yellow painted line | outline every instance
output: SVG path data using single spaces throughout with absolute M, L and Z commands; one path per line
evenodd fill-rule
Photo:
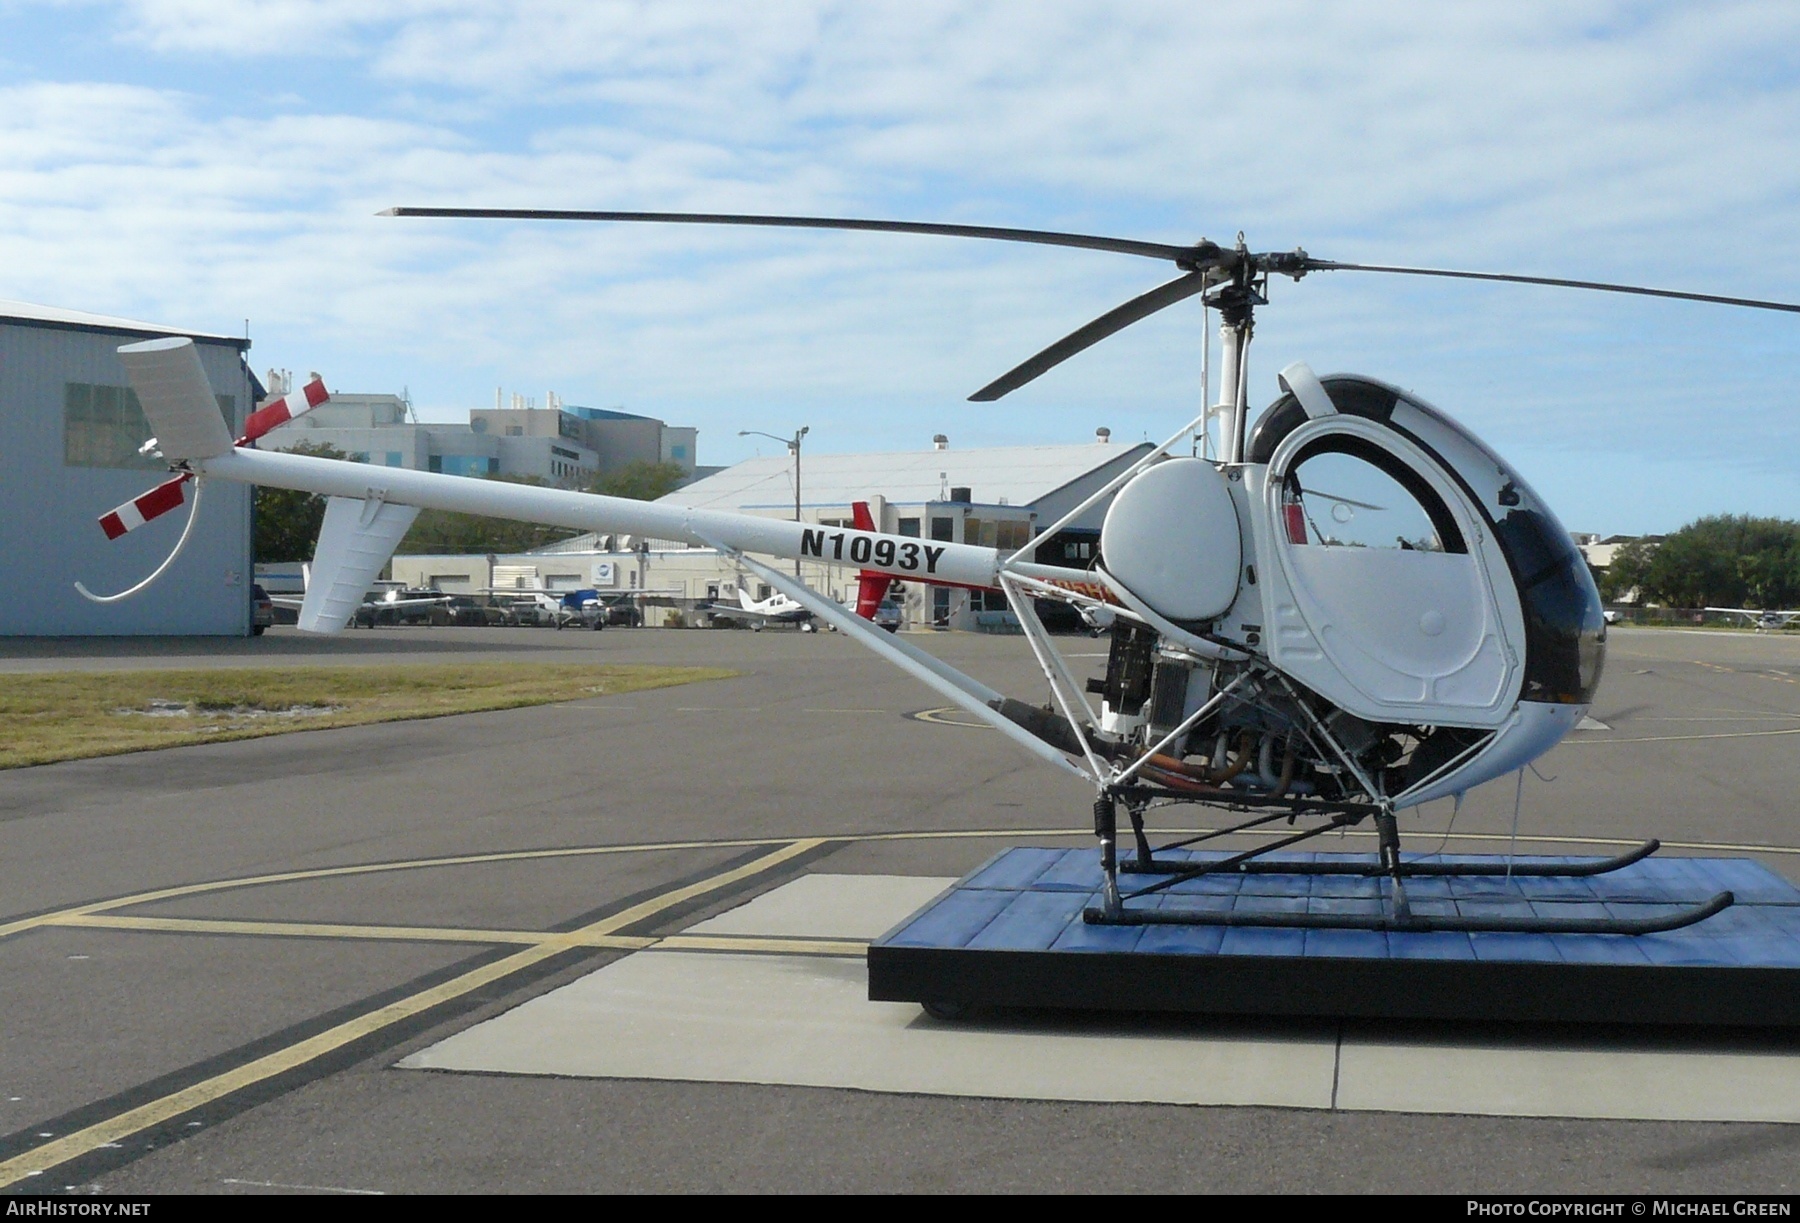
M 678 934 L 660 938 L 599 933 L 340 924 L 334 923 L 260 921 L 229 919 L 139 917 L 127 915 L 72 915 L 56 922 L 57 927 L 186 934 L 465 943 L 488 945 L 513 944 L 562 950 L 578 947 L 631 951 L 653 948 L 689 951 L 747 951 L 840 956 L 863 954 L 867 942 L 817 938 Z
M 1729 739 L 1745 737 L 1767 737 L 1800 734 L 1800 727 L 1782 729 L 1741 732 L 1727 732 L 1671 736 L 1626 738 L 1612 737 L 1590 737 L 1577 740 L 1572 738 L 1563 741 L 1569 745 L 1582 745 L 1622 743 L 1643 743 Z
M 682 934 L 668 936 L 656 943 L 654 950 L 775 953 L 843 957 L 861 957 L 867 950 L 868 944 L 862 941 L 807 938 L 785 938 L 758 936 L 707 936 Z
M 365 1037 L 549 959 L 565 949 L 561 944 L 548 943 L 525 949 L 193 1085 L 48 1142 L 0 1164 L 0 1189 L 303 1065 Z M 695 897 L 767 871 L 826 843 L 826 838 L 809 838 L 792 842 L 739 867 L 662 894 L 571 932 L 578 936 L 609 935 Z
M 580 929 L 580 933 L 611 934 L 685 901 L 759 874 L 818 848 L 835 838 L 812 837 L 793 841 L 783 847 L 734 869 L 659 895 Z
M 193 918 L 168 918 L 97 914 L 73 914 L 51 923 L 57 927 L 121 930 L 147 932 L 371 940 L 439 942 L 502 945 L 549 946 L 636 950 L 656 944 L 655 938 L 570 932 L 366 925 Z
M 575 857 L 695 849 L 750 848 L 786 844 L 792 837 L 767 837 L 574 847 L 557 849 L 513 851 L 372 863 L 300 870 L 174 886 L 81 905 L 0 924 L 0 937 L 56 922 L 71 915 L 103 912 L 147 903 L 238 888 L 396 871 Z

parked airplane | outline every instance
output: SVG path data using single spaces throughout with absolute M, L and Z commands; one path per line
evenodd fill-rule
M 1800 610 L 1747 609 L 1741 608 L 1705 607 L 1705 612 L 1734 615 L 1741 617 L 1758 632 L 1780 630 L 1792 621 L 1800 617 Z
M 812 623 L 813 613 L 801 604 L 780 591 L 761 601 L 754 601 L 741 585 L 738 590 L 739 607 L 735 608 L 717 603 L 700 608 L 715 619 L 733 620 L 751 624 L 758 631 L 766 624 L 796 624 L 803 633 L 817 631 Z

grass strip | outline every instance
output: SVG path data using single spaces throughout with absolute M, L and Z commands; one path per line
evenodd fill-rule
M 478 663 L 377 666 L 75 672 L 9 675 L 0 689 L 0 769 L 192 744 L 579 700 L 728 677 L 736 672 L 718 668 L 559 664 Z

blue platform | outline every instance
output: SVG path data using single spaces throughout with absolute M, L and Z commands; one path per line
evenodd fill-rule
M 1094 925 L 1083 920 L 1084 909 L 1098 904 L 1102 878 L 1095 849 L 1017 848 L 1005 850 L 871 945 L 868 958 L 871 999 L 966 1005 L 1555 1022 L 1800 1026 L 1800 888 L 1747 859 L 1653 857 L 1608 874 L 1586 877 L 1412 877 L 1405 884 L 1414 913 L 1474 916 L 1641 917 L 1693 907 L 1729 890 L 1737 903 L 1694 926 L 1658 934 L 1434 933 L 1174 925 Z M 1126 907 L 1248 913 L 1388 913 L 1387 880 L 1350 875 L 1228 874 L 1189 879 Z M 1286 854 L 1282 861 L 1372 861 L 1367 855 Z M 1203 863 L 1225 854 L 1160 852 L 1158 861 Z M 1152 884 L 1159 876 L 1121 874 L 1122 891 Z M 1517 863 L 1582 864 L 1595 859 L 1519 857 Z M 1432 861 L 1494 863 L 1504 858 L 1444 855 Z

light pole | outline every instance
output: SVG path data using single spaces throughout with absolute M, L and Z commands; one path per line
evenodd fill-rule
M 801 450 L 802 440 L 810 430 L 810 426 L 802 426 L 791 439 L 781 437 L 762 431 L 742 430 L 738 433 L 740 437 L 753 435 L 765 437 L 786 445 L 793 454 L 795 462 L 795 523 L 801 523 Z M 795 564 L 795 574 L 798 579 L 801 575 L 801 561 L 796 557 Z

